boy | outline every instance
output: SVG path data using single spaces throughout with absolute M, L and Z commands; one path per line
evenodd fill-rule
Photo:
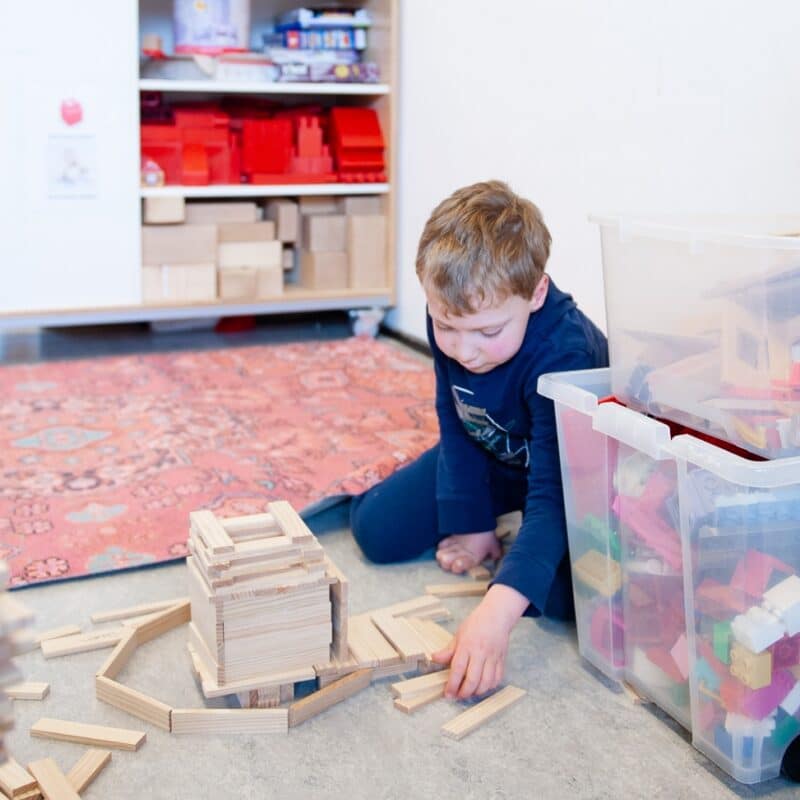
M 498 559 L 502 549 L 494 533 L 497 515 L 523 508 L 523 522 L 515 541 L 504 557 L 485 597 L 459 628 L 451 645 L 433 657 L 452 668 L 445 695 L 464 698 L 492 690 L 502 679 L 510 632 L 521 615 L 573 618 L 574 614 L 553 403 L 537 394 L 537 380 L 541 373 L 607 366 L 606 338 L 578 309 L 571 297 L 558 289 L 545 273 L 551 238 L 537 207 L 495 180 L 461 188 L 434 210 L 423 231 L 415 266 L 428 303 L 427 327 L 436 375 L 436 406 L 440 429 L 440 444 L 352 502 L 351 521 L 354 536 L 367 557 L 380 564 L 414 558 L 434 545 L 440 567 L 459 574 L 489 558 Z

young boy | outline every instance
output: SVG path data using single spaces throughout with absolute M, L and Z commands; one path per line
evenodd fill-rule
M 413 558 L 434 545 L 440 567 L 459 574 L 489 558 L 498 560 L 502 549 L 495 535 L 496 516 L 522 508 L 523 522 L 516 539 L 502 561 L 485 597 L 459 628 L 452 644 L 434 657 L 452 668 L 445 695 L 463 698 L 489 691 L 502 680 L 510 632 L 522 614 L 569 619 L 574 614 L 553 403 L 537 394 L 537 380 L 542 373 L 606 366 L 608 357 L 605 337 L 578 309 L 571 296 L 560 291 L 544 272 L 552 239 L 537 207 L 497 180 L 460 188 L 433 211 L 419 242 L 416 270 L 427 299 L 427 326 L 436 375 L 436 406 L 440 429 L 440 443 L 372 489 L 352 501 L 351 522 L 355 538 L 368 558 L 381 564 Z

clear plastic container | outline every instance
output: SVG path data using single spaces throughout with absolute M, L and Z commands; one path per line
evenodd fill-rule
M 800 217 L 796 216 L 749 217 L 714 217 L 648 222 L 620 217 L 591 217 L 600 226 L 613 392 L 629 406 L 706 432 L 768 458 L 800 454 Z

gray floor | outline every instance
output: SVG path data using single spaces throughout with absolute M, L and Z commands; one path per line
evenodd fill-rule
M 36 651 L 18 659 L 27 680 L 49 681 L 52 694 L 42 702 L 20 700 L 15 704 L 16 726 L 7 736 L 11 751 L 21 763 L 49 755 L 67 770 L 85 749 L 80 745 L 31 739 L 28 728 L 40 717 L 47 716 L 146 730 L 147 741 L 137 753 L 115 751 L 112 762 L 84 795 L 88 798 L 214 798 L 411 798 L 659 798 L 798 797 L 799 788 L 779 779 L 748 788 L 733 782 L 692 747 L 687 732 L 649 706 L 637 705 L 580 659 L 573 626 L 524 619 L 513 632 L 506 681 L 525 688 L 529 695 L 505 715 L 458 743 L 440 736 L 439 727 L 461 709 L 454 703 L 442 700 L 409 717 L 393 708 L 387 680 L 376 683 L 356 696 L 283 736 L 173 736 L 94 699 L 93 674 L 107 654 L 107 650 L 46 660 Z M 186 567 L 180 564 L 26 589 L 16 596 L 35 612 L 37 630 L 75 623 L 90 629 L 90 613 L 186 594 Z M 324 546 L 350 580 L 352 614 L 421 594 L 426 583 L 447 580 L 430 558 L 404 565 L 378 566 L 365 563 L 348 532 L 345 506 L 336 507 L 309 520 Z M 184 627 L 141 647 L 119 679 L 175 707 L 201 706 L 203 700 L 191 676 Z M 175 349 L 180 343 L 163 336 L 141 344 L 150 334 L 133 331 L 128 342 L 67 331 L 43 344 L 35 333 L 4 338 L 4 361 L 37 360 L 107 352 L 128 352 L 137 349 Z M 462 599 L 445 601 L 455 615 L 451 630 L 477 601 Z M 258 333 L 253 339 L 271 341 L 279 334 Z M 327 328 L 323 335 L 340 335 Z

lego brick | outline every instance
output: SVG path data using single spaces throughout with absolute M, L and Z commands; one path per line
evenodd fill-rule
M 186 221 L 186 206 L 184 198 L 179 196 L 168 196 L 164 197 L 148 197 L 143 200 L 143 223 L 148 224 L 178 224 Z
M 183 224 L 185 225 L 142 225 L 142 264 L 147 265 L 216 263 L 217 229 L 216 225 Z
M 271 241 L 276 239 L 276 226 L 274 221 L 270 220 L 252 222 L 230 222 L 218 224 L 218 242 L 240 242 Z
M 441 727 L 441 733 L 450 738 L 460 740 L 496 716 L 526 695 L 525 690 L 509 685 L 459 715 Z
M 346 216 L 337 214 L 305 214 L 302 218 L 302 244 L 304 249 L 311 252 L 346 251 L 348 244 L 348 220 Z
M 733 642 L 730 651 L 730 673 L 751 689 L 759 689 L 769 685 L 772 681 L 772 654 L 768 650 L 757 654 L 752 652 L 738 642 Z
M 353 215 L 347 217 L 346 247 L 348 255 L 348 285 L 352 288 L 382 288 L 388 285 L 387 254 L 387 235 L 386 220 L 385 216 L 365 215 Z
M 80 796 L 52 758 L 44 758 L 31 762 L 28 766 L 28 770 L 36 780 L 42 792 L 47 800 L 80 800 Z
M 146 305 L 171 301 L 184 303 L 211 301 L 217 298 L 216 279 L 216 268 L 213 262 L 192 264 L 166 264 L 158 266 L 146 265 L 142 266 L 142 300 Z
M 212 202 L 189 201 L 186 205 L 186 222 L 192 224 L 207 224 L 241 222 L 246 223 L 252 223 L 258 221 L 258 208 L 255 202 L 230 201 Z
M 337 208 L 340 213 L 351 215 L 381 215 L 383 212 L 383 197 L 379 195 L 354 195 L 339 197 L 337 201 Z
M 51 718 L 42 718 L 31 727 L 30 732 L 33 737 L 64 741 L 68 741 L 126 750 L 137 750 L 146 739 L 146 734 L 140 731 L 68 721 Z
M 276 226 L 276 238 L 283 243 L 292 243 L 297 241 L 299 230 L 299 211 L 297 202 L 289 200 L 270 200 L 265 204 L 264 209 L 265 218 L 273 221 Z
M 348 273 L 348 260 L 346 252 L 310 252 L 306 250 L 300 250 L 300 283 L 307 288 L 322 290 L 329 289 L 347 289 Z
M 221 243 L 218 248 L 218 265 L 220 269 L 246 267 L 282 267 L 282 250 L 281 243 L 275 239 L 271 241 L 230 241 Z
M 261 299 L 269 298 L 282 295 L 284 290 L 283 273 L 283 269 L 279 266 L 257 268 L 256 273 L 257 284 L 256 291 L 257 297 Z
M 242 300 L 251 301 L 255 299 L 258 291 L 258 270 L 253 267 L 243 267 L 239 268 L 227 268 L 218 270 L 218 295 L 221 300 Z
M 758 606 L 753 606 L 744 614 L 736 615 L 731 624 L 731 630 L 734 638 L 754 653 L 759 653 L 783 637 L 785 630 L 783 625 L 776 616 Z
M 67 774 L 67 778 L 72 786 L 78 793 L 82 793 L 94 780 L 111 759 L 111 751 L 101 749 L 89 748 L 73 766 Z

